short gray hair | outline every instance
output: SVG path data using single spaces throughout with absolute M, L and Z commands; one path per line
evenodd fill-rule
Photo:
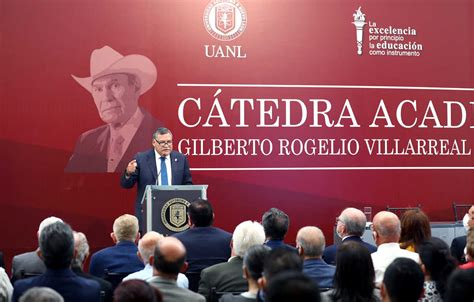
M 114 221 L 113 228 L 113 232 L 118 242 L 119 241 L 134 241 L 137 237 L 139 228 L 138 223 L 138 219 L 133 215 L 128 214 L 124 214 L 119 217 Z
M 358 209 L 354 208 L 347 208 L 340 214 L 339 219 L 344 223 L 346 230 L 347 234 L 361 237 L 364 233 L 366 225 L 366 217 L 364 213 Z
M 86 237 L 84 233 L 75 231 L 73 232 L 74 236 L 74 242 L 76 254 L 72 261 L 72 266 L 78 267 L 82 267 L 82 265 L 86 258 L 89 254 L 89 245 Z
M 157 129 L 153 135 L 153 138 L 156 139 L 157 139 L 158 135 L 162 135 L 169 134 L 172 136 L 173 136 L 171 132 L 168 128 L 162 127 L 161 127 Z
M 52 289 L 47 287 L 33 287 L 29 289 L 19 298 L 19 302 L 64 302 L 63 298 L 59 293 Z
M 62 222 L 64 221 L 60 218 L 53 216 L 52 216 L 45 218 L 40 224 L 38 230 L 38 237 L 40 237 L 40 235 L 43 229 L 47 226 L 57 222 Z
M 300 229 L 297 234 L 296 240 L 297 244 L 303 248 L 304 254 L 303 256 L 312 257 L 321 257 L 325 248 L 325 238 L 323 232 L 319 228 L 312 226 L 308 226 Z
M 243 257 L 246 252 L 251 246 L 263 244 L 265 240 L 265 233 L 263 227 L 260 223 L 248 220 L 241 223 L 236 227 L 233 233 L 232 239 L 233 249 L 238 256 Z

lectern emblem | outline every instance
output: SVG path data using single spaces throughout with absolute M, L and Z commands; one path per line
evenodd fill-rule
M 180 198 L 173 198 L 164 204 L 161 213 L 161 217 L 163 225 L 170 231 L 179 232 L 186 230 L 189 227 L 187 223 L 187 209 L 190 204 L 187 200 Z

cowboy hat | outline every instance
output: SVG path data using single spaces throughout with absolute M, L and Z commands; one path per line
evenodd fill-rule
M 142 55 L 135 54 L 124 56 L 108 46 L 104 46 L 103 48 L 94 50 L 91 55 L 90 64 L 90 77 L 81 78 L 71 75 L 78 83 L 88 91 L 92 93 L 92 85 L 93 81 L 100 77 L 111 74 L 120 73 L 132 74 L 138 77 L 140 84 L 140 95 L 142 95 L 152 87 L 156 81 L 157 75 L 157 69 L 150 59 Z

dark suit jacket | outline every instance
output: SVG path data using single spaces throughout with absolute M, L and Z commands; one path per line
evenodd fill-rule
M 132 188 L 137 182 L 137 194 L 135 202 L 135 213 L 140 222 L 141 227 L 141 209 L 142 211 L 141 202 L 147 185 L 152 185 L 157 183 L 157 169 L 154 149 L 152 149 L 147 151 L 139 153 L 135 156 L 137 163 L 137 171 L 127 179 L 124 172 L 121 178 L 121 186 L 124 188 Z M 172 185 L 192 185 L 192 179 L 187 158 L 182 154 L 176 151 L 172 151 L 170 155 L 172 175 Z
M 335 266 L 329 265 L 321 259 L 308 259 L 303 261 L 303 272 L 309 277 L 313 280 L 316 281 L 320 288 L 333 288 L 333 280 L 335 272 Z
M 243 269 L 242 271 L 243 259 L 240 257 L 233 257 L 227 262 L 216 264 L 202 270 L 201 275 L 198 292 L 204 296 L 209 302 L 210 296 L 211 288 L 215 287 L 217 292 L 242 292 L 247 291 L 248 287 L 247 280 L 243 278 Z
M 15 302 L 19 299 L 24 292 L 33 287 L 48 287 L 53 289 L 59 293 L 67 302 L 80 302 L 87 301 L 89 302 L 100 301 L 100 286 L 98 282 L 79 277 L 69 269 L 60 269 L 56 270 L 48 269 L 45 273 L 39 276 L 16 281 L 14 288 L 13 297 L 12 301 Z
M 91 258 L 89 270 L 90 274 L 102 278 L 104 277 L 104 271 L 106 268 L 109 272 L 120 273 L 132 273 L 143 269 L 144 265 L 140 260 L 137 255 L 138 248 L 132 241 L 120 241 L 114 246 L 103 249 L 93 254 Z
M 466 263 L 466 260 L 464 254 L 464 250 L 466 246 L 467 242 L 467 236 L 460 236 L 453 239 L 450 248 L 452 256 L 456 258 L 459 262 L 460 263 Z
M 336 263 L 336 255 L 337 249 L 339 245 L 331 245 L 325 248 L 325 249 L 322 257 L 325 262 L 331 265 L 335 265 Z M 364 242 L 360 237 L 356 236 L 351 236 L 344 239 L 343 242 L 349 240 L 347 241 L 352 241 L 357 242 L 363 245 L 368 249 L 370 253 L 377 251 L 377 247 L 368 243 Z
M 179 239 L 185 247 L 187 252 L 188 272 L 194 273 L 199 272 L 203 269 L 218 263 L 227 261 L 230 257 L 231 252 L 230 245 L 232 234 L 215 227 L 193 227 L 183 232 L 174 234 L 173 236 Z
M 81 268 L 77 267 L 72 267 L 72 271 L 78 276 L 84 278 L 94 280 L 98 282 L 100 286 L 102 292 L 104 292 L 104 297 L 103 302 L 112 302 L 113 300 L 113 288 L 111 283 L 101 278 L 83 272 Z
M 297 253 L 297 249 L 294 247 L 287 244 L 285 244 L 283 240 L 269 240 L 264 243 L 264 245 L 265 245 L 272 249 L 282 248 L 287 250 L 293 252 Z
M 74 150 L 65 169 L 65 172 L 107 172 L 108 151 L 110 135 L 110 130 L 109 125 L 104 125 L 83 133 L 78 139 Z M 127 165 L 133 158 L 135 154 L 150 147 L 152 140 L 152 135 L 158 128 L 163 126 L 162 122 L 157 120 L 153 117 L 148 112 L 141 108 L 144 115 L 143 120 L 136 132 L 115 171 L 120 172 L 124 171 Z
M 21 272 L 33 274 L 42 274 L 47 271 L 43 261 L 37 254 L 37 251 L 33 251 L 14 256 L 12 263 L 12 276 L 11 280 L 13 285 L 17 279 L 18 280 L 21 279 Z

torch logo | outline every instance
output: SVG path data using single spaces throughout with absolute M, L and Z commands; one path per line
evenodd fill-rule
M 363 28 L 366 23 L 365 20 L 365 14 L 362 13 L 361 8 L 360 6 L 353 15 L 354 19 L 353 25 L 354 24 L 356 28 L 357 53 L 358 55 L 362 55 L 362 50 L 363 32 Z
M 215 38 L 222 41 L 227 41 L 235 39 L 243 33 L 246 27 L 247 21 L 247 14 L 245 8 L 236 0 L 212 0 L 206 7 L 204 14 L 204 24 L 208 33 Z

